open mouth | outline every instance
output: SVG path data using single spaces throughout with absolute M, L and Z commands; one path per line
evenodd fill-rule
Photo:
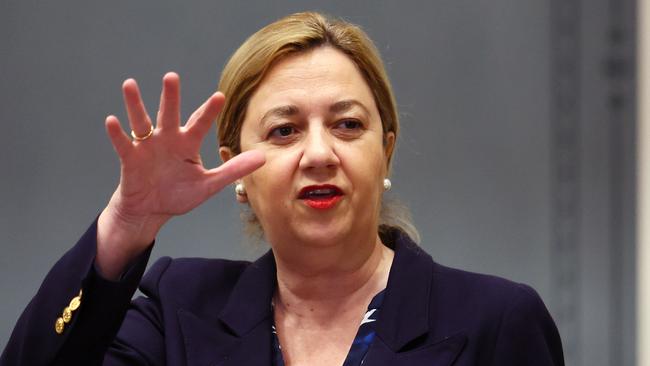
M 298 198 L 304 202 L 309 206 L 316 209 L 328 209 L 335 206 L 335 204 L 343 197 L 343 192 L 337 187 L 333 185 L 313 185 L 302 188 L 300 192 Z

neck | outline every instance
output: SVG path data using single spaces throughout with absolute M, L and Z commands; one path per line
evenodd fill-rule
M 273 247 L 276 262 L 278 287 L 275 297 L 276 309 L 286 314 L 293 314 L 300 317 L 320 317 L 324 319 L 344 309 L 365 306 L 375 294 L 386 287 L 394 252 L 382 244 L 375 232 L 373 237 L 361 242 L 355 240 L 345 243 L 340 241 L 332 245 L 312 247 L 293 247 L 286 256 L 283 249 Z

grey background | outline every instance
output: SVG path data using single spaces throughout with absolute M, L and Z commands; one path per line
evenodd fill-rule
M 634 8 L 634 0 L 471 1 L 443 0 L 432 2 L 362 1 L 287 1 L 267 2 L 173 1 L 96 3 L 84 1 L 50 2 L 0 0 L 0 169 L 0 347 L 4 347 L 19 315 L 54 262 L 72 245 L 106 203 L 118 180 L 119 166 L 103 128 L 104 116 L 115 113 L 125 121 L 119 86 L 126 77 L 136 77 L 151 111 L 156 108 L 161 76 L 171 69 L 181 74 L 185 117 L 215 90 L 220 71 L 229 56 L 247 36 L 269 22 L 294 11 L 321 10 L 362 25 L 375 41 L 383 56 L 396 91 L 403 127 L 395 160 L 391 195 L 410 205 L 426 249 L 440 263 L 469 270 L 495 274 L 533 285 L 544 299 L 561 329 L 568 365 L 632 365 L 634 361 Z M 172 220 L 161 232 L 152 259 L 162 256 L 199 256 L 254 259 L 262 250 L 243 242 L 233 192 L 224 192 L 189 214 Z M 212 133 L 203 146 L 204 161 L 212 167 L 218 163 L 215 138 Z

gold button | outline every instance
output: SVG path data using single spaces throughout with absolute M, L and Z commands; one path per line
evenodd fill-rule
M 63 310 L 62 317 L 62 318 L 65 323 L 69 323 L 71 319 L 72 315 L 72 312 L 70 308 L 68 307 L 67 307 Z
M 81 299 L 78 295 L 71 300 L 69 305 L 69 309 L 73 311 L 77 310 L 79 308 L 81 301 Z
M 64 329 L 65 324 L 63 319 L 60 317 L 56 320 L 55 325 L 55 330 L 57 334 L 62 334 Z

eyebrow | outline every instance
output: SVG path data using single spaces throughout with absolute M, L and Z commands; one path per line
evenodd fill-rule
M 294 116 L 299 113 L 299 108 L 294 105 L 285 105 L 276 107 L 269 110 L 264 114 L 260 121 L 264 124 L 266 120 L 272 117 L 279 118 L 284 118 Z
M 269 118 L 285 118 L 294 116 L 300 113 L 300 109 L 295 105 L 284 105 L 275 107 L 267 111 L 259 121 L 264 125 Z M 353 99 L 347 99 L 332 104 L 329 108 L 330 113 L 339 114 L 346 112 L 355 107 L 360 107 L 366 115 L 370 115 L 369 111 L 360 101 Z
M 367 108 L 362 103 L 357 100 L 351 99 L 343 100 L 335 103 L 330 106 L 330 112 L 338 114 L 346 112 L 356 106 L 362 109 L 366 115 L 370 114 Z

